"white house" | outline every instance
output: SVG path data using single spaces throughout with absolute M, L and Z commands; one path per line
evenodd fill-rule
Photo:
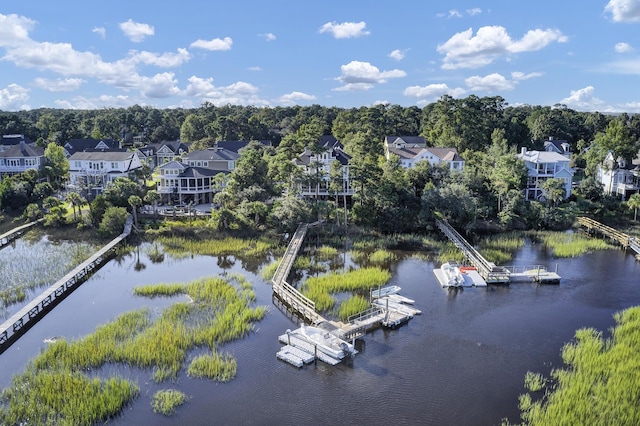
M 640 158 L 630 162 L 622 158 L 614 159 L 613 155 L 610 151 L 601 165 L 599 165 L 597 171 L 597 180 L 602 184 L 604 192 L 608 194 L 614 194 L 618 195 L 623 199 L 640 190 Z
M 299 183 L 298 188 L 300 195 L 310 197 L 317 196 L 323 198 L 337 195 L 330 190 L 331 169 L 331 165 L 334 161 L 338 161 L 341 166 L 342 180 L 342 187 L 336 194 L 340 196 L 346 195 L 350 196 L 354 194 L 355 190 L 352 186 L 349 163 L 352 158 L 343 151 L 343 145 L 334 137 L 330 135 L 326 135 L 321 138 L 320 143 L 323 149 L 322 152 L 315 154 L 307 149 L 294 160 L 294 164 L 303 169 L 303 173 L 307 177 Z
M 149 144 L 136 150 L 136 152 L 142 163 L 147 164 L 152 169 L 160 165 L 172 161 L 188 152 L 188 146 L 184 143 L 178 140 L 176 141 L 165 141 L 153 144 Z
M 77 152 L 69 157 L 69 173 L 70 177 L 69 186 L 77 189 L 87 196 L 93 197 L 103 191 L 111 183 L 116 179 L 120 177 L 131 177 L 132 172 L 141 168 L 142 165 L 137 155 L 133 152 L 108 152 L 97 151 L 93 152 Z
M 450 170 L 462 171 L 464 167 L 464 161 L 455 148 L 449 148 L 427 147 L 425 139 L 417 136 L 387 136 L 384 141 L 385 157 L 389 160 L 391 155 L 395 155 L 400 159 L 400 163 L 403 168 L 408 169 L 413 168 L 418 161 L 426 160 L 433 165 L 444 163 L 448 164 Z
M 528 172 L 527 184 L 525 191 L 525 199 L 530 200 L 538 200 L 544 198 L 544 192 L 541 185 L 547 180 L 551 178 L 563 180 L 565 189 L 565 197 L 569 197 L 571 193 L 572 181 L 574 170 L 569 167 L 569 158 L 556 152 L 542 151 L 529 151 L 523 147 L 517 157 L 525 162 Z
M 45 164 L 44 149 L 33 144 L 28 144 L 23 138 L 18 144 L 12 145 L 5 145 L 3 150 L 0 150 L 0 180 L 6 176 L 21 173 L 31 169 L 40 170 Z
M 185 204 L 189 203 L 198 204 L 211 203 L 213 200 L 214 191 L 219 189 L 215 177 L 220 173 L 229 173 L 229 170 L 190 165 L 176 161 L 171 161 L 158 166 L 159 175 L 159 179 L 157 183 L 157 191 L 162 197 L 162 203 L 181 204 Z

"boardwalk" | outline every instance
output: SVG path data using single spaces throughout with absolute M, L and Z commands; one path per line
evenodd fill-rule
M 497 266 L 494 263 L 487 260 L 470 244 L 445 220 L 440 220 L 436 219 L 436 224 L 441 231 L 461 250 L 472 265 L 474 265 L 480 274 L 487 283 L 508 283 L 510 280 L 510 272 L 506 268 Z
M 640 240 L 601 223 L 593 219 L 586 217 L 577 217 L 577 223 L 586 228 L 588 233 L 596 232 L 615 241 L 623 247 L 631 249 L 638 255 L 640 255 Z
M 0 327 L 0 353 L 4 352 L 7 348 L 57 304 L 90 276 L 92 272 L 98 269 L 110 258 L 114 248 L 130 234 L 132 226 L 132 219 L 129 215 L 123 232 L 93 255 L 39 295 L 7 320 Z
M 292 237 L 276 271 L 272 280 L 274 294 L 284 303 L 300 315 L 310 324 L 316 324 L 326 320 L 317 313 L 314 302 L 305 296 L 292 286 L 285 281 L 290 272 L 296 257 L 304 241 L 308 227 L 308 224 L 300 224 Z
M 41 219 L 34 221 L 15 228 L 1 235 L 0 236 L 0 249 L 2 249 L 13 241 L 21 236 L 34 226 L 42 222 L 45 219 Z
M 333 328 L 336 335 L 342 339 L 355 339 L 365 335 L 367 330 L 374 328 L 380 324 L 389 327 L 395 327 L 409 320 L 411 316 L 392 309 L 386 309 L 381 307 L 373 306 L 368 310 L 353 316 L 346 323 L 327 320 L 316 311 L 315 303 L 285 281 L 287 277 L 304 240 L 308 227 L 315 224 L 300 224 L 291 239 L 272 280 L 274 296 L 292 311 L 301 317 L 308 323 L 314 325 L 324 323 Z

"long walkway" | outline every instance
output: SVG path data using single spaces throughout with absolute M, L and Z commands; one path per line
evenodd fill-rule
M 306 235 L 308 224 L 301 223 L 297 228 L 289 243 L 286 251 L 281 260 L 272 280 L 274 294 L 283 302 L 293 309 L 311 324 L 317 324 L 326 320 L 317 313 L 314 302 L 305 296 L 292 286 L 285 281 L 288 276 Z
M 306 235 L 309 224 L 300 224 L 291 239 L 272 280 L 274 295 L 289 308 L 300 316 L 308 323 L 314 325 L 325 323 L 334 328 L 338 337 L 345 339 L 355 339 L 364 335 L 366 331 L 380 324 L 389 327 L 394 327 L 407 321 L 412 317 L 396 310 L 373 306 L 366 311 L 352 316 L 346 323 L 334 321 L 329 321 L 320 315 L 316 310 L 315 303 L 286 282 L 287 278 Z
M 0 249 L 2 249 L 13 241 L 21 236 L 31 228 L 37 224 L 41 223 L 45 219 L 38 219 L 40 220 L 33 221 L 15 228 L 1 235 L 0 236 Z
M 130 234 L 132 226 L 132 219 L 129 215 L 122 233 L 81 264 L 48 288 L 7 320 L 0 327 L 0 353 L 4 352 L 7 348 L 57 304 L 87 278 L 95 270 L 99 269 L 109 259 L 113 249 L 119 244 Z
M 495 284 L 502 283 L 508 283 L 510 280 L 510 274 L 509 270 L 503 267 L 497 266 L 494 263 L 487 260 L 470 244 L 445 220 L 440 220 L 436 219 L 436 224 L 441 231 L 462 251 L 471 264 L 475 267 L 486 282 Z
M 583 227 L 587 228 L 588 233 L 597 232 L 615 241 L 625 248 L 629 248 L 634 251 L 640 256 L 640 240 L 625 233 L 619 231 L 613 228 L 603 224 L 593 219 L 586 217 L 577 217 L 577 222 Z

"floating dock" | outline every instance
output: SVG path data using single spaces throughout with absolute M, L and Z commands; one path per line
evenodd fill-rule
M 510 282 L 534 282 L 542 284 L 560 284 L 561 277 L 556 272 L 548 271 L 547 268 L 541 265 L 536 265 L 534 266 L 507 266 L 506 268 L 510 270 Z
M 486 287 L 487 284 L 483 277 L 479 274 L 477 270 L 473 269 L 465 268 L 467 269 L 461 270 L 460 275 L 464 283 L 456 287 Z M 435 276 L 438 281 L 443 288 L 447 288 L 451 287 L 445 273 L 441 268 L 438 268 L 433 270 Z

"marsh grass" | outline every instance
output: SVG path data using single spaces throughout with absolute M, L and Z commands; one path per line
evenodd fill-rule
M 269 282 L 271 281 L 279 265 L 280 261 L 274 261 L 262 267 L 260 271 L 260 275 L 263 280 Z
M 222 355 L 215 352 L 211 354 L 201 355 L 193 359 L 188 368 L 188 377 L 212 379 L 222 382 L 227 382 L 235 377 L 237 370 L 237 362 L 231 355 L 227 354 Z
M 387 265 L 397 260 L 398 256 L 394 253 L 384 249 L 380 249 L 375 251 L 369 255 L 369 264 L 379 266 Z
M 637 355 L 640 350 L 640 307 L 633 307 L 613 315 L 616 323 L 610 339 L 604 339 L 602 333 L 592 328 L 581 329 L 576 332 L 574 341 L 566 344 L 562 350 L 562 357 L 566 367 L 553 370 L 551 374 L 551 380 L 528 379 L 538 384 L 542 381 L 547 389 L 544 397 L 534 402 L 530 394 L 520 395 L 520 406 L 523 420 L 529 425 L 559 425 L 563 424 L 614 425 L 640 425 L 640 411 L 637 404 L 640 399 L 640 362 Z
M 544 231 L 534 233 L 535 238 L 543 242 L 544 245 L 553 250 L 553 255 L 560 258 L 577 257 L 596 250 L 604 250 L 613 248 L 614 247 L 602 239 L 589 237 L 579 233 L 567 233 Z
M 187 283 L 162 284 L 137 288 L 135 293 L 149 297 L 169 296 L 184 294 L 190 296 L 194 303 L 177 302 L 166 309 L 154 320 L 149 310 L 143 309 L 122 314 L 112 322 L 101 326 L 85 338 L 70 342 L 61 339 L 50 345 L 30 363 L 25 372 L 14 377 L 12 385 L 4 391 L 0 400 L 4 409 L 0 410 L 1 424 L 38 423 L 43 419 L 51 418 L 50 424 L 92 424 L 106 421 L 108 417 L 116 414 L 130 401 L 137 396 L 138 388 L 132 383 L 118 379 L 92 379 L 84 374 L 107 363 L 118 363 L 151 370 L 153 381 L 175 380 L 185 361 L 189 351 L 199 347 L 207 347 L 213 352 L 221 345 L 244 336 L 253 330 L 253 324 L 263 318 L 266 311 L 264 307 L 251 308 L 249 304 L 255 301 L 255 294 L 250 283 L 240 275 L 231 274 L 227 280 L 215 277 L 204 278 Z M 223 355 L 216 363 L 205 357 L 200 370 L 206 377 L 229 381 L 235 361 L 228 355 Z M 216 368 L 221 374 L 208 374 Z M 60 409 L 61 400 L 68 408 Z
M 174 389 L 157 391 L 154 395 L 152 401 L 153 412 L 162 414 L 166 416 L 170 416 L 174 414 L 177 407 L 185 403 L 188 399 L 186 394 Z
M 370 307 L 370 302 L 364 297 L 360 295 L 355 295 L 344 301 L 340 304 L 339 313 L 339 317 L 341 321 L 345 321 L 351 316 L 364 311 Z
M 445 242 L 441 247 L 438 253 L 437 259 L 439 263 L 449 262 L 452 261 L 460 263 L 464 262 L 465 258 L 464 254 L 454 244 L 450 242 Z
M 498 264 L 504 264 L 511 261 L 515 253 L 525 245 L 525 235 L 519 232 L 509 232 L 489 236 L 482 239 L 478 245 L 479 252 L 489 261 Z
M 269 254 L 274 247 L 274 243 L 268 240 L 242 239 L 231 237 L 226 237 L 222 239 L 203 238 L 201 239 L 192 237 L 176 236 L 161 236 L 158 240 L 164 245 L 165 251 L 175 257 L 182 257 L 193 254 L 215 256 L 224 256 L 233 255 L 241 257 L 259 257 Z
M 367 267 L 343 273 L 331 273 L 317 277 L 308 278 L 302 285 L 302 293 L 314 301 L 318 310 L 325 311 L 332 308 L 335 304 L 335 300 L 330 293 L 365 291 L 384 285 L 391 277 L 390 273 L 377 267 Z
M 319 261 L 328 261 L 333 259 L 339 255 L 339 253 L 337 249 L 333 247 L 329 246 L 321 246 L 316 249 L 315 252 L 316 259 Z
M 98 246 L 92 244 L 80 242 L 59 241 L 53 242 L 38 234 L 30 235 L 30 239 L 18 239 L 13 246 L 4 248 L 0 257 L 0 299 L 1 307 L 5 307 L 25 300 L 28 291 L 51 284 L 59 279 L 98 250 Z

